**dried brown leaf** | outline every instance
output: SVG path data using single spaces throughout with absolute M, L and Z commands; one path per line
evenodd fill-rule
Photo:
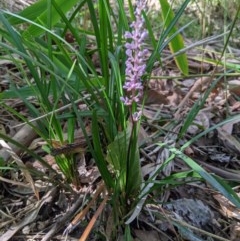
M 219 210 L 222 214 L 223 215 L 228 218 L 234 218 L 240 221 L 240 209 L 238 208 L 233 204 L 226 198 L 222 195 L 221 194 L 217 194 L 213 196 L 218 202 L 220 205 L 221 209 Z
M 236 155 L 240 155 L 240 143 L 235 137 L 228 133 L 223 129 L 221 128 L 219 128 L 217 129 L 218 133 L 218 137 L 222 142 L 226 148 L 230 149 L 232 152 L 238 154 Z

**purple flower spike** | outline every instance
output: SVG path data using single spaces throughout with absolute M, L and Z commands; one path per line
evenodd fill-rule
M 148 34 L 144 27 L 144 20 L 141 14 L 146 7 L 146 0 L 137 0 L 136 3 L 135 15 L 136 19 L 131 25 L 132 31 L 130 32 L 127 31 L 124 36 L 126 40 L 130 40 L 125 44 L 126 54 L 128 58 L 126 62 L 126 68 L 125 73 L 126 79 L 125 83 L 122 88 L 126 90 L 126 96 L 120 98 L 124 105 L 130 106 L 134 103 L 139 103 L 143 93 L 142 77 L 146 70 L 145 57 L 149 50 L 144 49 L 144 41 Z M 134 121 L 138 121 L 142 113 L 135 112 L 132 117 Z

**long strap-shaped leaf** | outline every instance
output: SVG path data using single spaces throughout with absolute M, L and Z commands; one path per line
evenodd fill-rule
M 174 19 L 175 18 L 174 13 L 172 9 L 167 0 L 159 0 L 162 8 L 162 14 L 165 24 L 165 28 L 169 27 L 171 23 Z M 179 34 L 178 34 L 170 41 L 169 45 L 170 49 L 173 54 L 184 48 L 184 44 L 182 36 Z M 182 54 L 174 58 L 176 63 L 178 67 L 184 75 L 188 75 L 188 64 L 187 57 L 185 53 Z M 173 26 L 170 31 L 168 36 L 170 37 L 172 35 L 176 34 L 178 30 L 177 29 L 175 26 Z

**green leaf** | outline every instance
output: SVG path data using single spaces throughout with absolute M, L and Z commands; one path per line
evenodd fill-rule
M 48 19 L 49 9 L 47 9 L 48 4 L 48 0 L 41 0 L 33 4 L 24 10 L 20 13 L 20 16 L 35 22 L 45 27 L 49 26 L 48 25 Z M 58 7 L 58 9 L 57 9 L 52 6 L 51 7 L 50 12 L 51 10 L 51 26 L 53 26 L 59 22 L 61 18 L 60 14 L 57 12 L 60 10 L 64 13 L 66 14 L 73 6 L 79 2 L 79 0 L 67 0 L 69 1 L 61 0 L 55 0 L 56 3 Z M 30 37 L 36 37 L 40 35 L 44 32 L 44 30 L 35 25 L 31 25 L 24 31 L 23 35 L 25 38 Z M 17 24 L 22 22 L 24 21 L 20 19 L 15 17 L 11 17 L 9 21 L 10 21 L 11 24 Z
M 136 122 L 138 123 L 129 123 L 132 130 L 131 131 L 131 135 L 128 149 L 127 166 L 127 171 L 126 178 L 127 176 L 126 183 L 126 193 L 131 197 L 135 196 L 139 191 L 142 180 L 142 176 L 140 163 L 140 159 L 138 141 L 139 134 L 140 122 Z
M 102 142 L 100 138 L 100 132 L 98 124 L 98 118 L 96 110 L 93 110 L 92 121 L 92 133 L 94 133 L 92 137 L 93 141 L 94 153 L 92 153 L 94 157 L 100 173 L 107 187 L 110 188 L 113 186 L 113 181 L 110 173 L 108 169 L 106 160 L 104 156 L 102 145 Z
M 39 0 L 30 6 L 26 8 L 17 14 L 17 15 L 22 17 L 33 21 L 45 11 L 46 11 L 47 7 L 47 0 Z M 8 18 L 8 21 L 13 25 L 21 24 L 25 22 L 23 19 L 13 16 L 12 16 Z
M 173 25 L 171 29 L 169 32 L 168 37 L 171 37 L 171 35 L 175 35 L 176 33 L 176 36 L 170 41 L 169 46 L 172 53 L 173 54 L 179 51 L 184 48 L 184 42 L 182 37 L 179 33 L 177 34 L 178 29 L 174 26 Z M 168 28 L 171 24 L 175 17 L 170 5 L 169 4 L 167 0 L 159 0 L 162 8 L 162 16 L 165 23 L 165 27 Z M 179 55 L 174 58 L 176 63 L 178 67 L 184 75 L 188 75 L 189 72 L 188 65 L 187 57 L 185 53 Z
M 116 136 L 114 141 L 108 145 L 107 152 L 106 160 L 113 166 L 115 171 L 118 172 L 122 171 L 126 171 L 127 161 L 127 155 L 130 138 L 131 132 L 130 128 L 129 128 L 125 131 L 121 132 Z
M 0 100 L 5 99 L 16 98 L 20 95 L 19 94 L 24 98 L 28 98 L 30 96 L 34 96 L 36 92 L 37 88 L 36 89 L 36 85 L 32 85 L 31 87 L 27 86 L 25 86 L 21 88 L 18 89 L 18 93 L 16 93 L 16 88 L 11 85 L 10 86 L 9 90 L 4 91 L 0 93 Z
M 132 140 L 133 134 L 132 125 L 128 123 L 128 127 L 125 131 L 121 132 L 116 136 L 114 141 L 108 145 L 107 151 L 107 155 L 106 160 L 112 165 L 118 179 L 120 179 L 119 182 L 124 192 L 129 196 L 135 195 L 138 190 L 139 190 L 142 178 L 141 177 L 140 164 L 140 160 L 138 146 L 137 142 Z

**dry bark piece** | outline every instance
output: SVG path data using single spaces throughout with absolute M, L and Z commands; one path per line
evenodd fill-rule
M 32 127 L 26 124 L 12 137 L 13 140 L 19 143 L 21 143 L 21 145 L 27 147 L 37 136 L 36 132 L 32 129 Z M 0 151 L 0 155 L 1 157 L 4 161 L 8 161 L 11 156 L 9 152 L 4 148 L 3 147 Z M 13 152 L 17 155 L 21 154 L 22 150 L 21 148 L 10 143 L 9 146 Z

